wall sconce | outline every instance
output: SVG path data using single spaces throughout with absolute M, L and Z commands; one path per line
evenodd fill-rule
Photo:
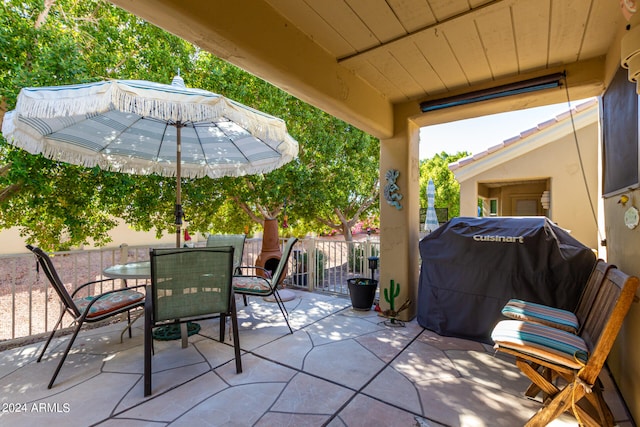
M 628 70 L 628 80 L 637 84 L 640 76 L 640 14 L 633 14 L 627 27 L 628 30 L 621 40 L 621 65 Z M 640 94 L 639 89 L 636 85 L 636 92 Z
M 545 190 L 542 194 L 540 201 L 544 210 L 549 210 L 550 206 L 550 192 L 549 190 Z

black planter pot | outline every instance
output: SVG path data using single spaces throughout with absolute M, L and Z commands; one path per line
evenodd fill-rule
M 352 306 L 354 309 L 367 311 L 371 309 L 374 301 L 378 283 L 378 280 L 363 278 L 353 278 L 347 280 Z

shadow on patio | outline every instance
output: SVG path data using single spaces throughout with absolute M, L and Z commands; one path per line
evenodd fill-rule
M 135 322 L 133 338 L 120 343 L 121 323 L 82 332 L 51 391 L 46 386 L 63 349 L 60 344 L 69 337 L 56 338 L 41 364 L 34 362 L 43 342 L 0 352 L 1 423 L 5 425 L 124 426 L 198 426 L 202 425 L 251 426 L 517 426 L 522 425 L 541 405 L 522 396 L 529 383 L 508 357 L 495 355 L 491 347 L 471 341 L 442 337 L 419 326 L 415 320 L 402 327 L 386 327 L 374 311 L 365 312 L 351 310 L 349 299 L 295 290 L 296 298 L 286 303 L 294 333 L 290 334 L 276 305 L 254 297 L 246 308 L 238 298 L 243 373 L 236 375 L 229 333 L 225 343 L 218 342 L 218 319 L 201 322 L 201 332 L 191 337 L 188 348 L 182 349 L 179 341 L 155 341 L 153 395 L 146 399 L 143 395 L 143 354 L 142 319 Z M 619 426 L 633 426 L 610 378 L 605 374 L 605 394 Z M 552 426 L 576 426 L 575 420 L 566 414 Z

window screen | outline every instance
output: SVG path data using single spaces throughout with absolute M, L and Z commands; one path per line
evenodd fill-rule
M 639 167 L 638 160 L 638 96 L 636 92 L 636 84 L 629 82 L 627 78 L 627 69 L 620 68 L 603 96 L 603 191 L 605 196 L 612 195 L 619 191 L 632 187 L 637 187 L 639 181 L 638 176 Z

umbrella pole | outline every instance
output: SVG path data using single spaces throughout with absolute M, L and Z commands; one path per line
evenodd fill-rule
M 179 120 L 176 124 L 177 135 L 176 144 L 177 155 L 176 174 L 177 183 L 176 188 L 175 222 L 176 228 L 176 248 L 180 248 L 181 238 L 181 227 L 183 214 L 182 210 L 181 199 L 181 124 Z
M 182 126 L 179 120 L 176 124 L 177 133 L 176 134 L 176 162 L 177 160 L 176 169 L 176 177 L 177 181 L 176 190 L 175 220 L 176 230 L 176 248 L 180 248 L 181 240 L 181 227 L 183 215 L 181 200 L 181 128 Z M 187 348 L 188 344 L 188 323 L 181 323 L 181 344 L 182 348 Z

